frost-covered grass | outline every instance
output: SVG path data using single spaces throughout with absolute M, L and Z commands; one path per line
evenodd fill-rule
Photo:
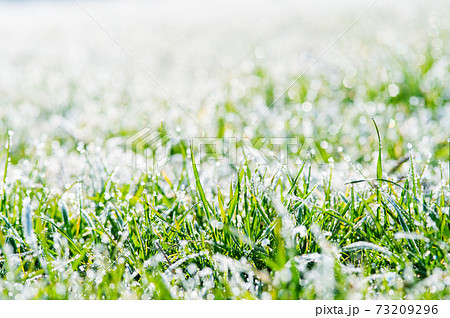
M 226 5 L 197 2 L 174 6 L 170 3 L 85 4 L 86 8 L 175 99 L 170 98 L 120 48 L 78 9 L 65 2 L 57 4 L 0 4 L 0 37 L 5 45 L 0 51 L 0 139 L 6 146 L 0 150 L 0 298 L 13 299 L 236 299 L 435 299 L 450 298 L 449 148 L 450 118 L 450 28 L 448 6 L 437 3 L 375 7 L 285 92 L 287 88 L 366 7 L 359 3 L 337 9 L 302 3 Z M 126 140 L 146 125 L 168 139 L 168 163 L 146 173 L 128 166 Z M 237 140 L 236 161 L 227 153 L 200 157 L 202 137 Z M 288 144 L 292 138 L 315 149 L 291 148 L 294 160 L 278 161 L 278 148 L 266 140 L 274 136 Z M 266 156 L 264 164 L 249 154 L 248 141 Z

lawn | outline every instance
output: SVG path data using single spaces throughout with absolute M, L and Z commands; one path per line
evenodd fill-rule
M 450 299 L 450 187 L 449 183 L 450 133 L 450 10 L 447 1 L 389 3 L 381 0 L 377 3 L 348 1 L 334 8 L 323 2 L 240 2 L 171 1 L 93 2 L 0 2 L 0 143 L 0 275 L 0 299 Z

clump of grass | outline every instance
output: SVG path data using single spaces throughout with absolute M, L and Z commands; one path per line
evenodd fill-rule
M 4 183 L 1 216 L 0 294 L 2 298 L 99 299 L 134 298 L 169 299 L 201 298 L 212 299 L 248 298 L 252 299 L 377 298 L 448 298 L 446 283 L 450 278 L 448 263 L 450 230 L 448 220 L 448 187 L 441 187 L 437 193 L 425 193 L 412 155 L 408 177 L 401 184 L 392 180 L 382 172 L 381 139 L 379 134 L 380 145 L 375 178 L 350 181 L 344 193 L 333 189 L 330 180 L 315 184 L 310 169 L 315 163 L 307 158 L 293 176 L 285 169 L 271 171 L 260 166 L 255 168 L 249 159 L 238 168 L 227 192 L 222 186 L 207 195 L 199 168 L 194 159 L 194 148 L 183 160 L 183 168 L 178 178 L 172 180 L 160 173 L 135 175 L 134 181 L 127 183 L 115 182 L 106 167 L 89 171 L 90 177 L 104 181 L 99 187 L 92 187 L 83 182 L 74 184 L 61 195 L 53 195 L 44 187 L 30 187 L 20 183 Z M 99 172 L 104 169 L 109 177 L 102 179 Z
M 310 56 L 292 48 L 288 32 L 272 32 L 284 53 L 293 53 L 281 62 L 272 44 L 257 48 L 248 46 L 250 59 L 243 61 L 240 53 L 226 55 L 225 64 L 217 63 L 224 55 L 217 54 L 212 61 L 190 61 L 191 48 L 186 49 L 179 40 L 188 35 L 170 25 L 150 54 L 162 67 L 154 72 L 171 74 L 172 94 L 189 97 L 189 113 L 201 123 L 201 132 L 178 106 L 146 88 L 142 75 L 130 67 L 124 75 L 123 61 L 104 49 L 96 35 L 83 43 L 85 27 L 70 26 L 71 38 L 80 38 L 80 50 L 86 47 L 86 69 L 68 65 L 65 46 L 53 46 L 55 60 L 39 55 L 39 49 L 49 38 L 21 42 L 30 46 L 5 51 L 1 58 L 11 59 L 11 83 L 1 90 L 0 142 L 6 145 L 0 149 L 2 169 L 0 191 L 0 298 L 5 299 L 432 299 L 450 299 L 449 154 L 449 25 L 435 16 L 413 32 L 414 39 L 391 40 L 353 29 L 342 49 L 337 45 L 303 75 L 294 65 L 311 64 Z M 160 169 L 143 172 L 125 168 L 124 144 L 133 133 L 148 125 L 169 140 L 168 163 Z M 242 136 L 269 158 L 265 165 L 249 155 L 244 144 L 237 142 L 240 161 L 232 165 L 220 160 L 221 155 L 194 160 L 199 149 L 185 137 L 200 136 L 224 138 Z M 299 162 L 286 164 L 269 156 L 278 150 L 266 140 L 272 137 L 297 138 L 300 144 L 292 153 Z M 189 57 L 175 66 L 190 65 L 179 79 L 166 69 L 171 58 L 166 49 L 168 41 L 180 42 L 179 51 Z M 125 30 L 144 42 L 136 46 L 136 58 L 148 57 L 146 25 L 162 19 L 149 19 L 146 12 L 138 29 Z M 226 38 L 227 30 L 209 34 Z M 12 38 L 21 33 L 22 27 L 11 32 Z M 23 69 L 19 56 L 28 57 Z M 153 65 L 152 60 L 138 61 L 143 65 Z M 195 27 L 194 33 L 207 37 Z

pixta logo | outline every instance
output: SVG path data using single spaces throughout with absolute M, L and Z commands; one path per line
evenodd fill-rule
M 196 164 L 204 163 L 238 165 L 246 161 L 251 161 L 259 165 L 267 165 L 274 162 L 283 165 L 301 165 L 306 160 L 311 160 L 319 164 L 329 163 L 329 154 L 311 137 L 260 137 L 250 138 L 244 137 L 240 138 L 234 137 L 222 138 L 212 137 L 176 138 L 176 143 L 170 135 L 161 133 L 146 126 L 127 140 L 128 165 L 143 171 L 150 171 L 161 168 L 170 160 L 172 147 L 181 142 L 185 148 L 191 148 L 193 151 L 192 155 Z
M 170 135 L 162 134 L 159 132 L 148 127 L 146 127 L 127 139 L 127 145 L 128 165 L 134 168 L 145 172 L 159 169 L 166 164 L 170 157 L 169 155 L 171 147 L 170 144 L 171 139 Z

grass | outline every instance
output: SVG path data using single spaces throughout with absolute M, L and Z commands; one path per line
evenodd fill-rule
M 328 167 L 331 176 L 321 184 L 315 184 L 311 177 L 312 160 L 306 159 L 295 176 L 282 168 L 269 177 L 262 167 L 253 168 L 250 162 L 243 163 L 235 173 L 235 179 L 226 193 L 219 186 L 206 194 L 194 157 L 184 156 L 179 178 L 170 180 L 167 176 L 142 174 L 132 182 L 124 184 L 113 181 L 113 172 L 104 167 L 91 174 L 95 188 L 80 180 L 66 189 L 75 193 L 71 200 L 63 200 L 63 194 L 55 195 L 44 187 L 28 185 L 18 181 L 3 188 L 0 241 L 2 246 L 0 291 L 3 298 L 98 299 L 135 298 L 169 299 L 200 298 L 215 299 L 248 298 L 294 299 L 335 298 L 415 298 L 436 299 L 448 297 L 450 274 L 448 270 L 449 243 L 448 186 L 443 178 L 440 190 L 434 193 L 425 193 L 411 153 L 409 174 L 401 184 L 383 177 L 380 141 L 376 178 L 355 180 L 348 183 L 344 193 L 331 188 L 332 167 Z M 189 178 L 189 167 L 195 180 L 182 190 Z M 9 163 L 7 159 L 4 167 L 7 174 Z
M 341 63 L 323 60 L 324 68 L 313 68 L 297 80 L 287 92 L 283 91 L 301 72 L 287 67 L 279 74 L 271 60 L 252 56 L 247 61 L 250 66 L 236 69 L 231 78 L 218 78 L 219 85 L 202 93 L 192 92 L 196 103 L 190 110 L 203 126 L 199 132 L 180 109 L 169 101 L 143 95 L 139 77 L 131 71 L 124 82 L 111 87 L 99 80 L 86 84 L 88 76 L 69 72 L 56 62 L 49 66 L 36 62 L 39 81 L 30 83 L 26 75 L 7 89 L 0 91 L 0 140 L 6 144 L 0 153 L 3 170 L 0 195 L 0 299 L 450 299 L 449 148 L 449 44 L 450 28 L 436 22 L 436 18 L 419 30 L 433 29 L 433 34 L 417 32 L 421 40 L 407 42 L 401 54 L 392 46 L 370 43 L 369 57 L 355 64 L 347 50 L 335 52 Z M 168 157 L 165 165 L 154 170 L 142 171 L 125 166 L 126 140 L 148 123 L 168 140 Z M 230 162 L 232 154 L 211 152 L 201 157 L 202 148 L 190 135 L 226 139 L 236 136 L 238 161 Z M 281 147 L 287 147 L 290 138 L 297 138 L 301 146 L 292 151 L 286 165 L 278 157 L 277 146 L 267 140 L 273 137 L 283 137 Z M 115 84 L 114 70 L 88 59 L 88 75 L 103 74 Z M 267 161 L 263 164 L 251 155 L 249 144 L 261 151 Z M 356 34 L 357 40 L 348 44 L 363 46 L 365 34 Z M 157 101 L 157 106 L 142 107 L 142 101 Z M 24 82 L 30 90 L 18 95 Z M 252 125 L 268 105 L 270 110 Z M 162 122 L 151 122 L 158 115 L 164 116 Z M 57 75 L 57 82 L 50 80 L 53 73 Z

